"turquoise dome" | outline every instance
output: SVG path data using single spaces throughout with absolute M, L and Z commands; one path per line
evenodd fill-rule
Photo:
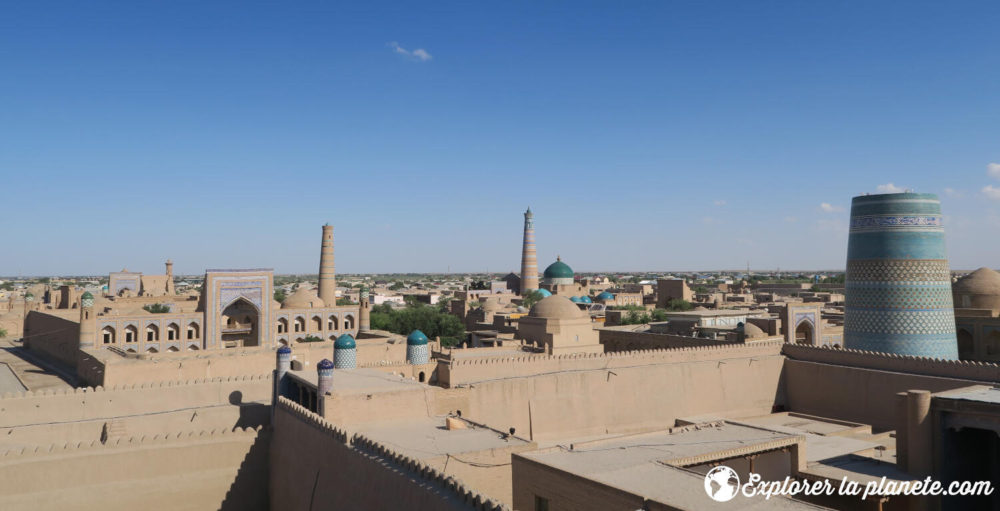
M 94 299 L 94 297 L 89 291 L 85 291 L 81 296 L 81 299 Z
M 557 261 L 549 265 L 544 271 L 544 278 L 549 279 L 574 279 L 574 272 L 569 266 L 561 261 L 561 258 L 557 257 Z
M 407 338 L 407 345 L 413 346 L 416 345 L 424 345 L 428 344 L 428 338 L 421 330 L 415 330 L 411 332 Z
M 539 294 L 542 298 L 545 298 L 553 295 L 551 292 L 545 289 L 539 289 L 535 291 L 535 292 Z
M 574 296 L 570 298 L 571 301 L 575 303 L 581 303 L 581 298 L 577 296 Z
M 581 297 L 580 298 L 580 303 L 589 304 L 593 303 L 592 299 L 588 296 L 583 296 Z
M 356 349 L 356 344 L 355 340 L 350 334 L 341 334 L 336 340 L 334 346 L 335 349 Z
M 608 300 L 614 300 L 615 296 L 611 293 L 607 291 L 603 291 L 605 292 L 601 292 L 597 297 L 597 300 L 603 301 Z

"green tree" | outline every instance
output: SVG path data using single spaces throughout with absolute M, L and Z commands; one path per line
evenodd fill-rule
M 3 338 L 7 336 L 7 332 L 5 329 L 1 328 L 0 329 L 0 338 Z
M 150 304 L 142 307 L 148 312 L 157 314 L 160 313 L 168 313 L 172 311 L 169 305 L 158 303 L 154 304 Z
M 689 301 L 681 299 L 672 299 L 667 303 L 669 311 L 687 311 L 692 309 L 693 305 Z
M 651 314 L 651 320 L 657 322 L 667 321 L 667 311 L 663 309 L 654 309 Z
M 401 281 L 397 281 L 387 288 L 394 291 L 400 290 L 406 287 Z
M 323 342 L 323 339 L 319 337 L 312 335 L 308 335 L 300 342 Z
M 341 297 L 343 298 L 338 298 L 336 301 L 336 305 L 339 306 L 355 305 L 357 303 L 350 299 L 351 298 Z
M 420 303 L 416 303 L 404 308 L 395 309 L 385 304 L 373 307 L 370 316 L 370 324 L 373 329 L 390 331 L 397 334 L 406 335 L 415 330 L 419 329 L 431 338 L 437 337 L 446 338 L 464 339 L 465 335 L 464 326 L 458 317 L 444 312 L 439 308 Z
M 283 303 L 287 296 L 285 291 L 283 288 L 279 288 L 274 291 L 274 300 L 280 302 L 278 303 Z
M 530 308 L 539 301 L 545 297 L 539 290 L 534 290 L 525 297 L 522 302 L 523 307 Z

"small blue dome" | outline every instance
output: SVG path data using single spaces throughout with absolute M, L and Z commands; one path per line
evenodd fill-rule
M 356 349 L 356 344 L 355 339 L 350 335 L 345 333 L 339 336 L 336 340 L 334 346 L 335 349 Z
M 597 299 L 602 301 L 607 300 L 614 300 L 615 296 L 611 293 L 607 291 L 605 291 L 600 293 L 597 297 Z
M 581 297 L 580 298 L 580 303 L 590 304 L 593 303 L 592 299 L 588 296 L 583 296 Z
M 292 351 L 290 347 L 286 346 L 282 346 L 278 348 L 277 353 L 280 354 L 290 354 Z
M 551 292 L 545 289 L 539 289 L 535 291 L 535 292 L 539 294 L 542 298 L 545 298 L 553 295 Z
M 334 363 L 328 359 L 324 359 L 317 364 L 317 369 L 320 370 L 332 370 L 334 367 Z
M 428 344 L 428 338 L 422 331 L 418 330 L 412 331 L 407 338 L 407 345 L 424 345 Z
M 574 296 L 570 298 L 571 301 L 575 303 L 581 303 L 581 298 L 577 296 Z

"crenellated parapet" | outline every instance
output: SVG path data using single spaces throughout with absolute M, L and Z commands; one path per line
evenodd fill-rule
M 90 442 L 76 442 L 58 443 L 45 446 L 26 447 L 7 450 L 0 454 L 0 463 L 14 460 L 29 456 L 61 455 L 78 453 L 83 454 L 89 454 L 81 451 L 94 450 L 128 449 L 178 443 L 185 443 L 239 439 L 251 441 L 263 432 L 263 428 L 259 426 L 242 428 L 238 427 L 230 429 L 223 428 L 208 430 L 133 436 L 109 439 L 105 442 L 94 440 Z
M 27 391 L 16 393 L 5 392 L 0 399 L 11 399 L 53 396 L 66 396 L 78 394 L 91 394 L 103 392 L 109 392 L 156 389 L 197 385 L 236 383 L 244 382 L 251 383 L 268 381 L 272 378 L 272 374 L 266 374 L 209 378 L 202 378 L 183 380 L 147 382 L 130 384 L 114 385 L 107 388 L 103 386 L 56 389 L 43 389 L 36 391 Z
M 320 430 L 338 441 L 338 442 L 349 445 L 348 439 L 349 435 L 347 431 L 334 425 L 321 416 L 313 412 L 293 401 L 282 396 L 278 398 L 276 405 L 306 423 Z
M 447 475 L 432 467 L 422 461 L 405 455 L 385 445 L 370 439 L 361 434 L 355 434 L 351 440 L 351 445 L 356 449 L 370 456 L 376 457 L 400 470 L 414 475 L 453 494 L 465 504 L 478 511 L 508 511 L 507 506 L 490 498 L 467 486 L 460 480 L 451 475 Z
M 980 381 L 994 383 L 1000 381 L 1000 365 L 994 363 L 946 359 L 851 349 L 838 349 L 792 344 L 784 344 L 781 351 L 786 357 L 797 360 L 862 368 L 958 379 Z

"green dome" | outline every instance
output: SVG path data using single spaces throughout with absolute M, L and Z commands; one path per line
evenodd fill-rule
M 355 340 L 350 334 L 341 334 L 336 340 L 334 346 L 335 349 L 356 349 L 356 344 Z
M 561 261 L 561 258 L 557 257 L 557 261 L 549 265 L 544 271 L 544 278 L 549 279 L 574 279 L 574 272 L 569 266 Z
M 92 300 L 95 298 L 94 297 L 89 291 L 85 291 L 81 296 L 81 299 L 88 299 Z
M 411 332 L 407 338 L 407 345 L 424 345 L 428 344 L 428 338 L 421 330 L 415 330 Z

